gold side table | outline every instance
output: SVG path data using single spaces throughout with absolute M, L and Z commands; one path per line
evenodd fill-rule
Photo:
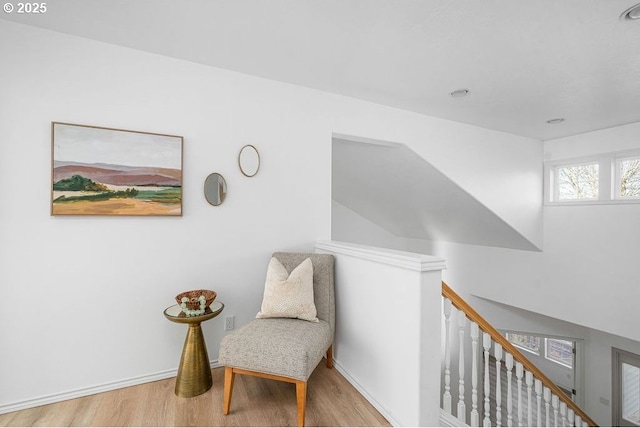
M 180 397 L 193 397 L 202 394 L 210 389 L 212 385 L 211 369 L 205 342 L 201 327 L 201 322 L 214 318 L 222 312 L 224 304 L 215 300 L 206 310 L 203 315 L 188 317 L 182 312 L 180 305 L 174 305 L 165 309 L 164 313 L 165 317 L 171 321 L 178 323 L 185 323 L 189 325 L 184 345 L 175 385 L 175 394 Z

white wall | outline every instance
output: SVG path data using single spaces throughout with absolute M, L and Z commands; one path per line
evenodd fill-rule
M 398 239 L 395 247 L 445 257 L 449 269 L 444 273 L 445 280 L 464 296 L 472 294 L 634 340 L 640 342 L 640 335 L 632 316 L 637 310 L 637 303 L 640 299 L 640 266 L 637 262 L 640 237 L 640 204 L 575 206 L 544 206 L 544 249 L 543 253 L 407 239 L 405 248 Z M 640 129 L 640 124 L 633 124 L 563 139 L 546 142 L 544 159 L 549 160 L 640 148 L 640 140 L 636 137 Z M 343 221 L 349 226 L 349 238 L 357 242 L 367 239 L 371 242 L 371 236 L 358 237 L 358 219 L 350 215 L 333 219 L 333 231 L 345 230 L 345 226 L 337 226 Z M 479 181 L 489 181 L 495 171 L 478 172 Z M 542 181 L 538 181 L 537 194 L 542 192 Z M 542 169 L 542 161 L 538 156 L 539 165 L 536 169 Z M 333 239 L 345 239 L 335 233 Z M 394 243 L 393 239 L 387 238 L 386 242 Z
M 179 291 L 201 287 L 214 289 L 226 306 L 223 315 L 203 325 L 211 359 L 216 360 L 225 315 L 235 315 L 238 326 L 254 316 L 259 308 L 268 256 L 275 250 L 312 250 L 316 239 L 330 236 L 330 169 L 331 127 L 316 110 L 326 111 L 337 102 L 322 94 L 260 79 L 11 23 L 0 19 L 0 136 L 0 180 L 3 184 L 3 202 L 0 209 L 0 380 L 0 408 L 6 411 L 62 397 L 173 375 L 178 364 L 186 327 L 166 321 L 162 313 Z M 51 162 L 50 121 L 60 121 L 179 135 L 184 136 L 183 216 L 179 218 L 109 217 L 50 217 Z M 228 184 L 228 199 L 218 208 L 207 204 L 202 193 L 204 178 L 213 171 L 224 175 Z M 258 146 L 263 162 L 257 177 L 244 178 L 237 166 L 238 151 L 247 142 Z
M 537 191 L 542 178 L 542 145 L 540 141 L 458 123 L 419 115 L 407 115 L 400 110 L 390 109 L 379 124 L 373 126 L 361 112 L 345 117 L 349 126 L 349 130 L 341 128 L 342 120 L 336 125 L 336 132 L 341 138 L 362 141 L 370 140 L 405 144 L 463 189 L 538 247 L 542 247 L 542 193 Z M 399 127 L 385 127 L 391 123 L 398 123 Z
M 585 409 L 601 425 L 611 425 L 611 408 L 607 402 L 611 397 L 611 346 L 636 353 L 640 352 L 640 333 L 637 328 L 637 303 L 640 299 L 640 266 L 638 262 L 640 235 L 640 204 L 622 205 L 544 206 L 544 251 L 540 253 L 451 243 L 407 239 L 403 240 L 386 236 L 383 243 L 371 242 L 383 234 L 358 234 L 360 220 L 351 214 L 333 218 L 332 230 L 344 236 L 333 234 L 333 239 L 343 239 L 346 235 L 353 243 L 367 240 L 369 245 L 390 245 L 394 248 L 439 256 L 446 260 L 448 269 L 443 272 L 443 279 L 474 306 L 497 328 L 578 338 L 583 340 L 585 351 Z M 552 160 L 640 148 L 640 124 L 633 124 L 544 143 L 544 160 Z M 488 301 L 500 302 L 512 307 L 507 313 L 501 312 L 496 304 Z M 538 192 L 542 194 L 542 179 L 538 184 Z M 485 180 L 493 173 L 487 170 Z M 543 168 L 540 156 L 538 168 Z M 363 230 L 370 230 L 372 226 L 368 225 Z
M 0 170 L 4 203 L 0 205 L 0 333 L 0 380 L 12 388 L 0 388 L 0 412 L 174 375 L 185 334 L 184 327 L 168 322 L 161 313 L 181 290 L 203 287 L 215 289 L 226 306 L 223 315 L 203 325 L 211 360 L 216 360 L 225 315 L 235 315 L 238 326 L 255 316 L 261 299 L 264 274 L 270 253 L 277 250 L 310 251 L 315 240 L 330 238 L 330 197 L 331 139 L 334 132 L 392 141 L 408 141 L 432 153 L 432 161 L 454 179 L 471 182 L 470 175 L 457 169 L 471 161 L 464 152 L 476 153 L 485 141 L 497 141 L 502 150 L 535 151 L 539 148 L 528 139 L 515 138 L 524 147 L 509 149 L 507 135 L 316 91 L 181 61 L 0 20 Z M 60 121 L 184 136 L 183 216 L 179 218 L 109 217 L 50 217 L 51 160 L 50 121 Z M 203 181 L 210 172 L 223 173 L 228 183 L 228 197 L 221 207 L 208 206 L 202 194 Z M 250 179 L 241 175 L 236 162 L 239 149 L 248 142 L 259 147 L 262 163 L 259 174 Z M 511 219 L 536 236 L 537 214 L 533 210 Z M 489 203 L 493 197 L 477 185 Z M 452 155 L 461 158 L 460 163 L 449 159 Z
M 603 331 L 640 341 L 640 334 L 635 316 L 640 298 L 640 265 L 637 261 L 640 255 L 640 204 L 609 205 L 561 206 L 544 206 L 545 274 L 541 292 L 547 294 L 553 291 L 560 292 L 559 299 L 544 303 L 547 308 L 546 313 Z M 545 143 L 545 159 L 553 160 L 635 149 L 640 149 L 640 123 L 628 125 L 551 141 Z M 567 300 L 585 310 L 572 312 L 569 319 L 559 315 L 565 312 Z M 533 311 L 542 305 L 531 306 Z
M 319 242 L 316 247 L 320 252 L 333 254 L 336 259 L 336 319 L 335 359 L 337 368 L 347 373 L 347 378 L 373 402 L 395 426 L 437 426 L 439 422 L 440 356 L 437 347 L 440 341 L 441 272 L 445 261 L 435 257 L 337 242 Z
M 544 156 L 545 160 L 554 160 L 595 155 L 617 151 L 631 150 L 640 148 L 638 137 L 640 130 L 640 123 L 633 123 L 616 127 L 601 130 L 569 137 L 546 141 L 544 143 Z
M 637 212 L 638 206 L 591 205 L 587 207 L 545 207 L 545 252 L 539 253 L 441 242 L 411 241 L 406 249 L 442 257 L 447 261 L 447 269 L 443 273 L 443 279 L 458 292 L 496 328 L 576 338 L 582 340 L 584 348 L 584 409 L 601 426 L 611 426 L 611 346 L 640 354 L 637 326 L 638 278 L 637 263 L 629 263 L 630 258 L 638 258 L 638 213 L 633 218 L 625 215 L 629 210 Z M 548 210 L 553 210 L 554 222 L 548 221 Z M 594 247 L 590 240 L 599 240 L 600 244 Z
M 407 239 L 396 236 L 374 223 L 336 201 L 332 200 L 332 219 L 336 219 L 331 223 L 332 232 L 332 236 L 337 237 L 342 241 L 375 246 L 392 249 L 403 249 L 407 247 Z
M 592 413 L 596 421 L 603 426 L 611 425 L 611 348 L 615 347 L 640 354 L 640 332 L 638 328 L 638 303 L 640 299 L 640 265 L 638 261 L 640 254 L 640 204 L 622 205 L 544 206 L 544 237 L 545 241 L 544 270 L 545 277 L 540 292 L 547 295 L 554 291 L 558 292 L 558 299 L 546 301 L 547 313 L 587 327 L 585 343 L 585 387 L 587 392 L 585 405 Z M 545 142 L 545 159 L 550 161 L 640 148 L 640 122 L 581 135 Z M 581 310 L 571 310 L 572 305 Z

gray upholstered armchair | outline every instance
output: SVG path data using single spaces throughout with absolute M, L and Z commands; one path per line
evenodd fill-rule
M 296 385 L 298 425 L 304 426 L 306 402 L 307 380 L 326 353 L 328 367 L 332 367 L 332 346 L 335 328 L 334 271 L 334 260 L 332 255 L 293 253 L 274 253 L 273 257 L 279 260 L 289 273 L 309 257 L 313 267 L 313 290 L 318 322 L 313 322 L 291 318 L 257 318 L 222 339 L 220 348 L 219 361 L 225 368 L 224 395 L 223 414 L 229 414 L 235 374 L 244 374 L 293 383 Z

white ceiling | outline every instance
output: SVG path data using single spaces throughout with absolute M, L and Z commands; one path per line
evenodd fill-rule
M 47 13 L 36 15 L 2 13 L 1 18 L 110 43 L 363 99 L 425 114 L 544 140 L 640 121 L 640 21 L 626 22 L 619 20 L 620 14 L 639 0 L 323 0 L 58 0 L 47 2 Z M 459 100 L 448 94 L 458 88 L 469 88 L 472 94 Z M 546 119 L 566 117 L 564 124 L 548 125 Z

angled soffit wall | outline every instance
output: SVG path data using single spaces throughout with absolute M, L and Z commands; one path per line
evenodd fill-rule
M 412 238 L 533 251 L 540 249 L 501 218 L 417 154 L 403 144 L 371 143 L 334 138 L 332 152 L 332 198 L 360 215 L 399 237 Z

